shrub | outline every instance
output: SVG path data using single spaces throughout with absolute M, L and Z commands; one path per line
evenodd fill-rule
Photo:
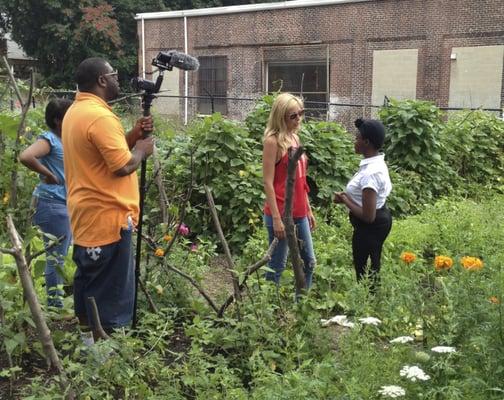
M 432 198 L 427 197 L 429 193 L 417 189 L 423 187 L 422 177 L 417 173 L 412 171 L 402 170 L 392 167 L 389 168 L 389 172 L 393 187 L 392 191 L 387 200 L 387 206 L 391 211 L 394 216 L 403 216 L 416 213 L 420 211 L 426 203 L 432 201 Z
M 385 149 L 390 162 L 402 168 L 420 173 L 431 172 L 432 163 L 439 164 L 442 158 L 442 147 L 439 141 L 439 132 L 442 126 L 442 115 L 440 110 L 432 103 L 425 101 L 417 101 L 413 100 L 399 101 L 392 99 L 389 105 L 380 109 L 379 116 L 387 128 L 387 134 L 385 144 Z
M 30 208 L 31 195 L 36 185 L 39 181 L 38 174 L 30 170 L 18 162 L 17 157 L 21 151 L 35 141 L 38 135 L 46 129 L 44 121 L 44 106 L 28 111 L 25 122 L 25 130 L 20 137 L 19 142 L 16 144 L 16 137 L 18 128 L 21 118 L 19 114 L 8 111 L 0 113 L 0 156 L 3 173 L 0 177 L 0 220 L 4 223 L 7 212 L 11 212 L 16 223 L 17 229 L 23 234 L 31 222 L 28 217 L 27 212 Z M 17 170 L 16 199 L 16 205 L 14 209 L 9 208 L 12 194 L 11 191 L 11 185 L 12 173 Z M 0 240 L 4 238 L 2 228 L 0 236 Z
M 195 186 L 190 201 L 191 206 L 188 211 L 188 223 L 192 230 L 202 234 L 208 229 L 213 230 L 213 223 L 207 205 L 207 201 L 203 185 L 208 185 L 212 192 L 224 233 L 233 235 L 229 238 L 231 245 L 243 244 L 259 223 L 263 201 L 261 162 L 261 156 L 255 140 L 249 137 L 249 132 L 239 124 L 225 119 L 218 113 L 192 123 L 185 135 L 177 135 L 173 140 L 171 146 L 174 150 L 165 167 L 172 175 L 166 174 L 167 179 L 173 179 L 180 188 L 190 182 L 190 152 L 194 151 L 193 157 Z
M 411 100 L 399 101 L 392 99 L 389 105 L 380 109 L 379 115 L 387 129 L 387 134 L 384 147 L 389 164 L 403 170 L 415 172 L 422 177 L 422 184 L 414 190 L 424 192 L 427 198 L 437 197 L 452 193 L 459 185 L 459 178 L 446 160 L 446 150 L 441 138 L 441 131 L 443 127 L 442 113 L 432 102 Z
M 501 178 L 504 174 L 504 122 L 493 114 L 479 110 L 459 113 L 449 119 L 444 129 L 444 139 L 446 143 L 448 162 L 456 172 L 460 176 L 467 182 L 485 184 L 503 187 Z
M 276 95 L 265 95 L 257 101 L 253 109 L 247 116 L 245 119 L 245 124 L 250 134 L 251 138 L 255 139 L 261 149 L 264 132 L 271 109 L 273 103 Z
M 332 122 L 325 122 L 309 121 L 302 126 L 301 137 L 302 142 L 306 148 L 309 159 L 308 180 L 312 191 L 311 196 L 314 200 L 314 204 L 326 207 L 331 204 L 334 192 L 344 190 L 348 181 L 355 172 L 358 166 L 359 158 L 354 152 L 353 141 L 350 135 L 340 124 Z

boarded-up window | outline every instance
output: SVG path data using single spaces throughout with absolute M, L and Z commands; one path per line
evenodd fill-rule
M 199 81 L 198 86 L 198 96 L 210 96 L 207 98 L 198 100 L 198 112 L 202 114 L 210 114 L 213 112 L 219 112 L 223 114 L 227 114 L 227 103 L 226 99 L 213 98 L 213 105 L 211 97 L 227 97 L 227 56 L 214 56 L 208 57 L 204 56 L 202 57 L 198 57 L 200 64 L 198 77 Z
M 328 95 L 327 90 L 328 86 L 327 79 L 327 61 L 303 62 L 272 62 L 268 63 L 267 74 L 267 91 L 274 92 L 279 90 L 283 92 L 290 92 L 298 96 L 302 95 L 305 101 L 305 108 L 308 115 L 319 115 L 327 113 L 327 103 Z
M 450 80 L 449 103 L 449 107 L 486 108 L 500 108 L 501 104 L 501 96 L 503 65 L 504 46 L 495 46 L 463 47 L 452 49 L 450 60 L 451 64 Z
M 417 75 L 418 55 L 418 49 L 399 49 L 397 50 L 377 50 L 373 52 L 373 70 L 372 93 L 372 105 L 382 105 L 384 101 L 384 97 L 394 98 L 403 100 L 416 98 Z

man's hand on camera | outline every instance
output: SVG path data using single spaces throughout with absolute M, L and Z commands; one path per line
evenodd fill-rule
M 143 132 L 152 132 L 154 129 L 153 123 L 152 116 L 147 116 L 141 118 L 137 120 L 135 127 L 135 129 L 137 129 Z
M 142 138 L 143 132 L 150 133 L 154 130 L 152 116 L 148 116 L 139 118 L 133 127 L 126 137 L 127 142 L 130 150 L 135 146 L 136 142 Z

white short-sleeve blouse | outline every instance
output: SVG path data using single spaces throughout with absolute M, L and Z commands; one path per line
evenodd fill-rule
M 346 187 L 346 193 L 355 203 L 362 207 L 362 191 L 367 188 L 369 188 L 375 191 L 377 195 L 376 209 L 382 208 L 385 204 L 386 200 L 392 189 L 392 184 L 389 175 L 388 168 L 384 159 L 384 153 L 376 156 L 363 159 L 360 163 L 359 170 L 348 183 Z

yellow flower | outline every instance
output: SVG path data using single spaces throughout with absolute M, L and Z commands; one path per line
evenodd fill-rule
M 450 257 L 446 256 L 436 256 L 435 259 L 434 264 L 436 271 L 438 271 L 446 269 L 446 270 L 450 269 L 453 265 L 453 261 Z
M 480 270 L 483 268 L 483 264 L 482 260 L 477 257 L 466 256 L 461 258 L 461 264 L 465 269 L 470 270 Z
M 162 238 L 167 242 L 170 242 L 171 241 L 173 237 L 171 235 L 167 234 Z
M 406 263 L 407 264 L 409 264 L 415 261 L 416 260 L 416 256 L 414 253 L 410 252 L 404 252 L 400 255 L 400 259 Z
M 6 192 L 3 198 L 3 204 L 7 204 L 9 202 L 10 198 L 10 193 L 8 192 Z
M 244 177 L 246 175 L 246 171 L 242 170 L 239 171 L 239 176 L 242 177 Z
M 155 251 L 155 255 L 159 257 L 163 257 L 164 255 L 164 250 L 160 248 L 157 248 Z
M 491 296 L 489 299 L 489 301 L 493 304 L 500 304 L 500 301 L 497 296 Z

